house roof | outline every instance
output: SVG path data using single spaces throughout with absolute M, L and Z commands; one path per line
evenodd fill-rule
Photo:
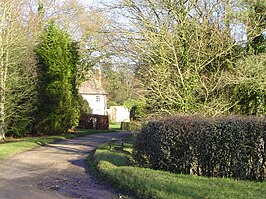
M 87 81 L 83 82 L 80 87 L 79 89 L 79 93 L 81 94 L 94 95 L 106 95 L 106 93 L 102 86 L 101 78 L 100 75 L 102 74 L 97 73 L 99 74 L 94 75 L 90 75 Z

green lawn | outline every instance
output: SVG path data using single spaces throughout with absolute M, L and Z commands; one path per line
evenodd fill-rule
M 113 122 L 109 124 L 109 127 L 110 129 L 119 130 L 121 129 L 121 122 Z
M 127 158 L 131 158 L 130 153 L 132 151 L 131 144 L 126 144 L 126 152 L 109 150 L 109 144 L 104 144 L 97 149 L 94 156 L 94 161 L 101 175 L 118 185 L 122 189 L 132 191 L 133 195 L 137 195 L 141 198 L 176 199 L 208 198 L 219 199 L 238 199 L 242 198 L 249 199 L 266 199 L 266 182 L 237 181 L 232 179 L 210 178 L 185 175 L 179 175 L 167 172 L 151 170 L 151 169 L 129 166 L 131 161 Z
M 79 130 L 74 133 L 68 133 L 56 136 L 47 136 L 31 137 L 27 137 L 19 139 L 9 139 L 7 140 L 9 141 L 0 143 L 0 160 L 2 160 L 12 156 L 16 154 L 36 147 L 44 144 L 53 142 L 57 140 L 64 139 L 68 139 L 86 135 L 90 134 L 101 133 L 115 132 L 117 130 L 113 129 L 109 129 L 111 130 Z

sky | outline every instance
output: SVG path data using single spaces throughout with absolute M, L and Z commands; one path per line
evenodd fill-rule
M 245 41 L 246 39 L 245 26 L 242 25 L 244 24 L 232 24 L 231 29 L 232 27 L 232 36 L 239 42 Z M 109 4 L 117 2 L 117 0 L 79 0 L 81 1 L 86 5 L 90 7 L 97 7 L 101 4 Z
M 80 0 L 83 2 L 87 5 L 90 6 L 96 6 L 100 4 L 101 3 L 110 3 L 115 1 L 113 0 Z
M 85 2 L 83 3 L 89 6 L 93 6 L 98 2 L 100 1 L 98 0 L 82 0 L 82 2 Z

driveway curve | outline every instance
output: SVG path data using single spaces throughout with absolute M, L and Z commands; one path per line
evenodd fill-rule
M 100 199 L 104 199 L 127 198 L 118 193 L 110 187 L 100 183 L 96 179 L 86 172 L 86 164 L 85 159 L 89 152 L 96 148 L 100 144 L 109 140 L 114 137 L 120 137 L 129 134 L 120 132 L 116 133 L 95 134 L 67 140 L 61 140 L 51 144 L 48 144 L 14 156 L 6 160 L 0 161 L 0 199 L 53 199 L 76 198 Z

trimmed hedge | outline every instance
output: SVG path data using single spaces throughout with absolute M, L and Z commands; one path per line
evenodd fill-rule
M 91 114 L 83 113 L 80 119 L 79 124 L 79 128 L 88 129 L 106 130 L 110 129 L 109 128 L 109 120 L 108 116 L 102 115 Z
M 265 118 L 247 117 L 235 117 L 209 118 L 194 116 L 189 116 L 183 117 L 173 117 L 158 121 L 154 121 L 144 124 L 138 136 L 134 154 L 137 162 L 141 166 L 168 171 L 176 173 L 191 174 L 200 176 L 219 177 L 232 177 L 238 179 L 261 180 L 265 180 L 266 168 L 266 122 Z

